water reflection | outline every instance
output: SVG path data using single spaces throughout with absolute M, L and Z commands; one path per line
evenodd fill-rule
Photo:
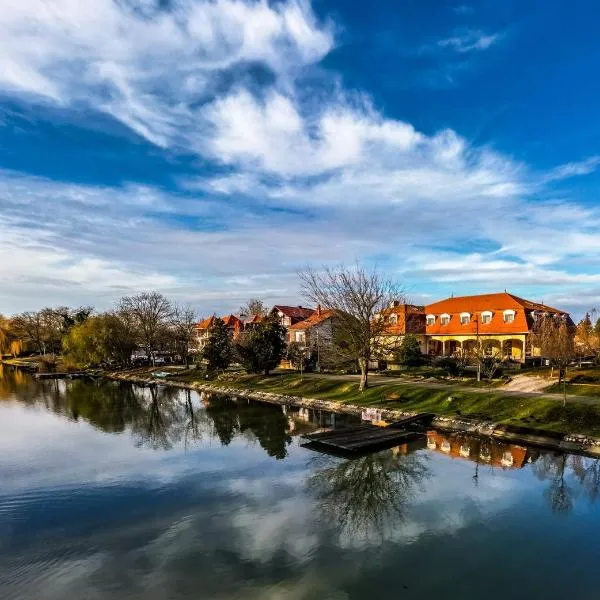
M 424 447 L 424 440 L 381 452 L 344 461 L 332 466 L 324 466 L 315 460 L 315 470 L 308 480 L 308 488 L 318 501 L 320 508 L 343 532 L 361 536 L 375 533 L 383 537 L 391 524 L 396 525 L 403 520 L 407 504 L 414 496 L 430 473 L 427 466 L 427 455 L 413 451 Z
M 293 409 L 223 396 L 203 394 L 161 386 L 142 387 L 116 382 L 80 380 L 36 380 L 24 372 L 0 366 L 0 399 L 17 400 L 21 404 L 41 406 L 72 421 L 82 420 L 107 433 L 125 433 L 131 435 L 136 446 L 167 451 L 179 446 L 188 449 L 203 443 L 216 441 L 223 446 L 228 446 L 236 439 L 261 447 L 269 457 L 279 460 L 287 458 L 293 437 L 322 428 L 351 424 L 356 418 L 306 409 Z M 538 480 L 545 483 L 543 494 L 550 509 L 557 514 L 570 514 L 577 498 L 581 497 L 592 503 L 600 498 L 600 463 L 595 459 L 546 451 L 467 435 L 453 434 L 430 430 L 420 440 L 391 450 L 353 460 L 337 461 L 315 455 L 307 487 L 323 509 L 342 529 L 381 531 L 385 524 L 402 518 L 405 507 L 415 496 L 428 477 L 427 450 L 453 459 L 473 463 L 471 478 L 476 485 L 483 475 L 498 470 L 520 470 L 527 466 Z

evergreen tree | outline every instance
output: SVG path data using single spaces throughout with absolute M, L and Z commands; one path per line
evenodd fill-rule
M 410 366 L 416 366 L 422 363 L 422 355 L 419 342 L 415 335 L 411 334 L 407 334 L 404 338 L 396 354 L 396 359 L 401 365 Z
M 233 346 L 230 333 L 223 320 L 217 317 L 210 328 L 208 340 L 202 351 L 202 357 L 208 364 L 208 371 L 224 370 L 230 365 L 233 355 Z
M 285 354 L 286 348 L 286 330 L 279 322 L 278 318 L 272 317 L 256 325 L 251 329 L 243 333 L 235 345 L 238 360 L 249 373 L 262 373 L 267 374 L 278 365 Z

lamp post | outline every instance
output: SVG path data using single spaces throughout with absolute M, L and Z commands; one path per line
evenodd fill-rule
M 477 363 L 477 381 L 480 382 L 481 380 L 481 355 L 479 341 L 479 316 L 475 314 L 476 332 L 476 341 Z

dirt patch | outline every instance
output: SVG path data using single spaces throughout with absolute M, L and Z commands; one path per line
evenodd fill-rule
M 553 382 L 541 377 L 525 375 L 516 375 L 506 384 L 500 389 L 508 391 L 531 393 L 536 392 L 544 392 Z

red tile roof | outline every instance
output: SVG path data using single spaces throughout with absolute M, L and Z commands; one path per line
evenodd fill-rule
M 566 314 L 565 312 L 542 304 L 523 299 L 508 293 L 501 293 L 455 297 L 436 302 L 426 306 L 425 311 L 427 315 L 435 314 L 436 318 L 435 324 L 426 326 L 427 335 L 472 335 L 477 333 L 481 335 L 492 334 L 512 334 L 527 333 L 531 330 L 532 320 L 530 316 L 532 311 L 539 311 Z M 514 320 L 509 323 L 504 323 L 504 310 L 515 310 Z M 485 311 L 492 311 L 492 318 L 490 323 L 483 323 L 480 314 Z M 460 324 L 460 313 L 468 313 L 472 316 L 467 324 Z M 440 317 L 443 313 L 450 315 L 450 322 L 446 325 L 442 325 Z
M 212 325 L 216 317 L 214 315 L 212 316 L 204 319 L 196 325 L 196 329 L 200 330 L 204 330 L 209 329 Z
M 299 319 L 304 320 L 311 316 L 315 311 L 314 309 L 304 307 L 300 306 L 295 306 L 275 305 L 271 312 L 278 311 L 282 313 L 286 316 L 292 319 Z
M 335 313 L 333 310 L 323 310 L 319 311 L 315 311 L 310 317 L 295 324 L 289 327 L 290 330 L 306 330 L 333 317 Z

